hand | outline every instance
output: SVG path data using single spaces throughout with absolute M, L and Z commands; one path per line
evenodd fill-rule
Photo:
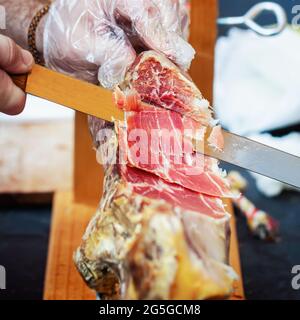
M 27 51 L 20 48 L 14 41 L 7 37 L 0 35 L 0 112 L 2 112 L 10 115 L 14 115 L 18 114 L 23 110 L 25 103 L 25 94 L 22 90 L 15 86 L 8 74 L 8 73 L 15 74 L 19 74 L 26 73 L 30 71 L 34 63 L 32 55 Z
M 100 82 L 104 87 L 112 88 L 124 78 L 126 71 L 136 58 L 136 49 L 153 49 L 164 54 L 184 69 L 188 69 L 194 56 L 194 50 L 184 39 L 188 22 L 188 12 L 182 4 L 184 0 L 91 0 L 87 1 L 69 0 L 56 0 L 52 5 L 45 24 L 44 39 L 44 55 L 47 66 L 56 70 L 93 83 Z

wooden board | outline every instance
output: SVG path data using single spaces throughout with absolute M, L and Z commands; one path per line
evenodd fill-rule
M 79 245 L 86 227 L 96 209 L 93 207 L 74 203 L 72 193 L 66 193 L 60 192 L 55 195 L 53 206 L 53 213 L 47 264 L 46 277 L 44 289 L 44 299 L 49 300 L 93 300 L 96 298 L 94 292 L 88 288 L 81 278 L 74 265 L 72 257 L 74 251 Z M 234 216 L 231 222 L 232 233 L 230 257 L 230 262 L 236 272 L 239 276 L 239 281 L 234 282 L 235 292 L 230 299 L 239 300 L 244 299 L 244 293 L 243 288 L 237 237 L 234 218 Z M 229 211 L 232 209 L 229 202 Z
M 70 192 L 60 192 L 55 194 L 53 203 L 52 218 L 48 255 L 46 274 L 44 289 L 44 299 L 49 300 L 94 300 L 96 297 L 94 292 L 88 288 L 81 278 L 75 267 L 73 260 L 73 252 L 80 244 L 83 234 L 88 223 L 95 212 L 95 208 L 83 205 L 73 203 L 73 194 Z
M 245 296 L 243 284 L 243 279 L 240 260 L 240 255 L 239 251 L 238 238 L 236 226 L 236 222 L 234 214 L 233 206 L 231 201 L 226 201 L 227 209 L 227 211 L 231 213 L 231 226 L 230 224 L 231 230 L 230 252 L 230 256 L 229 258 L 230 264 L 233 268 L 237 274 L 239 278 L 234 284 L 234 292 L 231 297 L 230 300 L 244 300 Z
M 214 54 L 217 35 L 217 29 L 216 20 L 218 16 L 218 5 L 216 0 L 191 0 L 191 18 L 190 37 L 189 41 L 195 49 L 196 53 L 196 56 L 192 63 L 190 74 L 193 80 L 199 88 L 205 98 L 212 102 L 213 94 L 214 64 Z
M 74 124 L 72 119 L 60 121 L 5 122 L 1 120 L 0 127 L 0 193 L 9 194 L 25 194 L 34 195 L 34 200 L 39 194 L 52 193 L 58 190 L 71 190 L 73 181 L 73 140 Z

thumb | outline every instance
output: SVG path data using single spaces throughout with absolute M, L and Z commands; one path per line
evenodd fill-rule
M 24 50 L 17 45 L 14 41 L 7 37 L 0 35 L 0 68 L 10 73 L 24 73 L 29 72 L 34 62 L 32 55 L 28 51 Z

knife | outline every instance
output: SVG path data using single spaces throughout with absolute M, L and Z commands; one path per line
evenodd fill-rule
M 29 74 L 23 75 L 13 75 L 11 76 L 14 83 L 24 91 L 29 94 L 33 95 L 75 110 L 81 112 L 109 121 L 113 119 L 120 120 L 124 120 L 124 112 L 116 107 L 113 102 L 112 92 L 95 85 L 87 83 L 48 69 L 39 65 L 34 65 L 32 70 Z
M 36 64 L 28 75 L 12 76 L 14 82 L 27 93 L 73 109 L 108 121 L 119 120 L 124 120 L 124 113 L 114 105 L 111 91 L 102 88 L 70 77 L 45 68 Z M 197 150 L 203 152 L 207 155 L 217 159 L 268 177 L 279 181 L 294 187 L 300 188 L 300 158 L 290 154 L 223 130 L 224 140 L 225 143 L 223 152 L 209 146 L 207 142 L 205 146 Z

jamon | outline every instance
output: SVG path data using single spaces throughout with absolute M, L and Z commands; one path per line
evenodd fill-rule
M 141 54 L 134 65 L 129 71 L 124 82 L 115 91 L 116 104 L 127 112 L 124 122 L 107 123 L 95 118 L 90 118 L 90 128 L 97 151 L 97 159 L 105 167 L 104 192 L 98 211 L 90 223 L 83 238 L 83 242 L 74 255 L 75 263 L 84 280 L 104 299 L 199 299 L 220 298 L 228 296 L 232 291 L 235 275 L 228 263 L 229 242 L 230 236 L 229 221 L 230 217 L 225 208 L 220 197 L 230 195 L 229 186 L 219 170 L 217 161 L 196 153 L 195 143 L 203 143 L 207 126 L 214 126 L 209 106 L 191 80 L 164 57 L 152 51 Z M 220 131 L 213 129 L 212 143 L 219 142 L 218 135 Z
M 133 299 L 198 299 L 222 297 L 230 294 L 234 277 L 231 269 L 223 263 L 209 257 L 203 253 L 201 257 L 189 243 L 180 217 L 166 204 L 159 201 L 151 201 L 126 192 L 125 188 L 120 185 L 115 191 L 114 198 L 105 211 L 99 211 L 90 224 L 83 239 L 82 246 L 75 252 L 75 260 L 79 270 L 91 288 L 95 289 L 100 295 L 102 299 L 120 298 Z
M 222 202 L 219 198 L 211 197 L 196 193 L 178 185 L 168 183 L 163 180 L 158 178 L 152 174 L 133 168 L 127 166 L 121 169 L 124 178 L 134 193 L 153 199 L 160 199 L 166 202 L 172 206 L 174 211 L 181 216 L 186 229 L 186 233 L 194 244 L 200 255 L 206 254 L 216 260 L 224 263 L 228 262 L 228 253 L 229 245 L 228 241 L 230 232 L 229 225 L 229 216 L 224 207 Z
M 194 122 L 190 121 L 186 121 L 173 111 L 144 111 L 136 113 L 130 113 L 124 126 L 119 125 L 119 143 L 123 159 L 131 165 L 155 174 L 169 182 L 178 184 L 194 191 L 212 196 L 221 197 L 228 197 L 232 196 L 228 183 L 222 176 L 222 172 L 218 168 L 217 161 L 194 151 L 194 147 L 192 142 L 200 138 L 203 140 L 205 131 L 202 127 L 198 125 L 198 131 Z
M 191 191 L 179 185 L 169 183 L 161 179 L 150 173 L 134 168 L 127 166 L 123 166 L 121 169 L 121 173 L 124 180 L 128 182 L 132 188 L 133 192 L 153 199 L 160 199 L 165 201 L 172 205 L 172 206 L 181 208 L 185 210 L 194 211 L 218 219 L 222 219 L 227 215 L 222 202 L 219 198 L 211 197 Z
M 172 110 L 206 125 L 210 124 L 213 120 L 211 115 L 212 113 L 208 101 L 203 98 L 199 90 L 189 78 L 189 76 L 185 74 L 169 60 L 163 56 L 152 51 L 148 51 L 143 53 L 137 58 L 135 63 L 127 74 L 125 82 L 120 87 L 124 95 L 131 96 L 137 94 L 141 101 L 152 105 L 158 107 Z M 122 108 L 136 112 L 132 105 L 125 104 Z
M 180 219 L 169 211 L 163 212 L 163 208 L 154 211 L 147 208 L 144 214 L 146 218 L 142 228 L 137 235 L 137 239 L 129 255 L 129 267 L 132 271 L 132 277 L 133 291 L 137 299 L 203 299 L 211 297 L 221 297 L 230 294 L 228 290 L 232 285 L 233 274 L 229 267 L 212 259 L 205 257 L 205 255 L 199 256 L 188 243 L 186 238 L 185 231 Z
M 230 294 L 234 277 L 232 270 L 226 265 L 228 254 L 228 242 L 229 224 L 229 217 L 220 200 L 195 193 L 178 186 L 167 183 L 153 175 L 135 168 L 114 164 L 106 167 L 105 186 L 105 193 L 98 211 L 88 227 L 81 246 L 76 252 L 74 257 L 78 269 L 90 287 L 96 290 L 103 299 L 121 298 L 136 299 L 169 299 L 190 298 L 197 299 L 221 297 Z M 113 130 L 108 142 L 111 147 L 117 149 L 117 136 Z M 190 215 L 194 220 L 193 225 L 196 231 L 185 227 Z M 97 150 L 102 154 L 105 147 L 103 143 Z

